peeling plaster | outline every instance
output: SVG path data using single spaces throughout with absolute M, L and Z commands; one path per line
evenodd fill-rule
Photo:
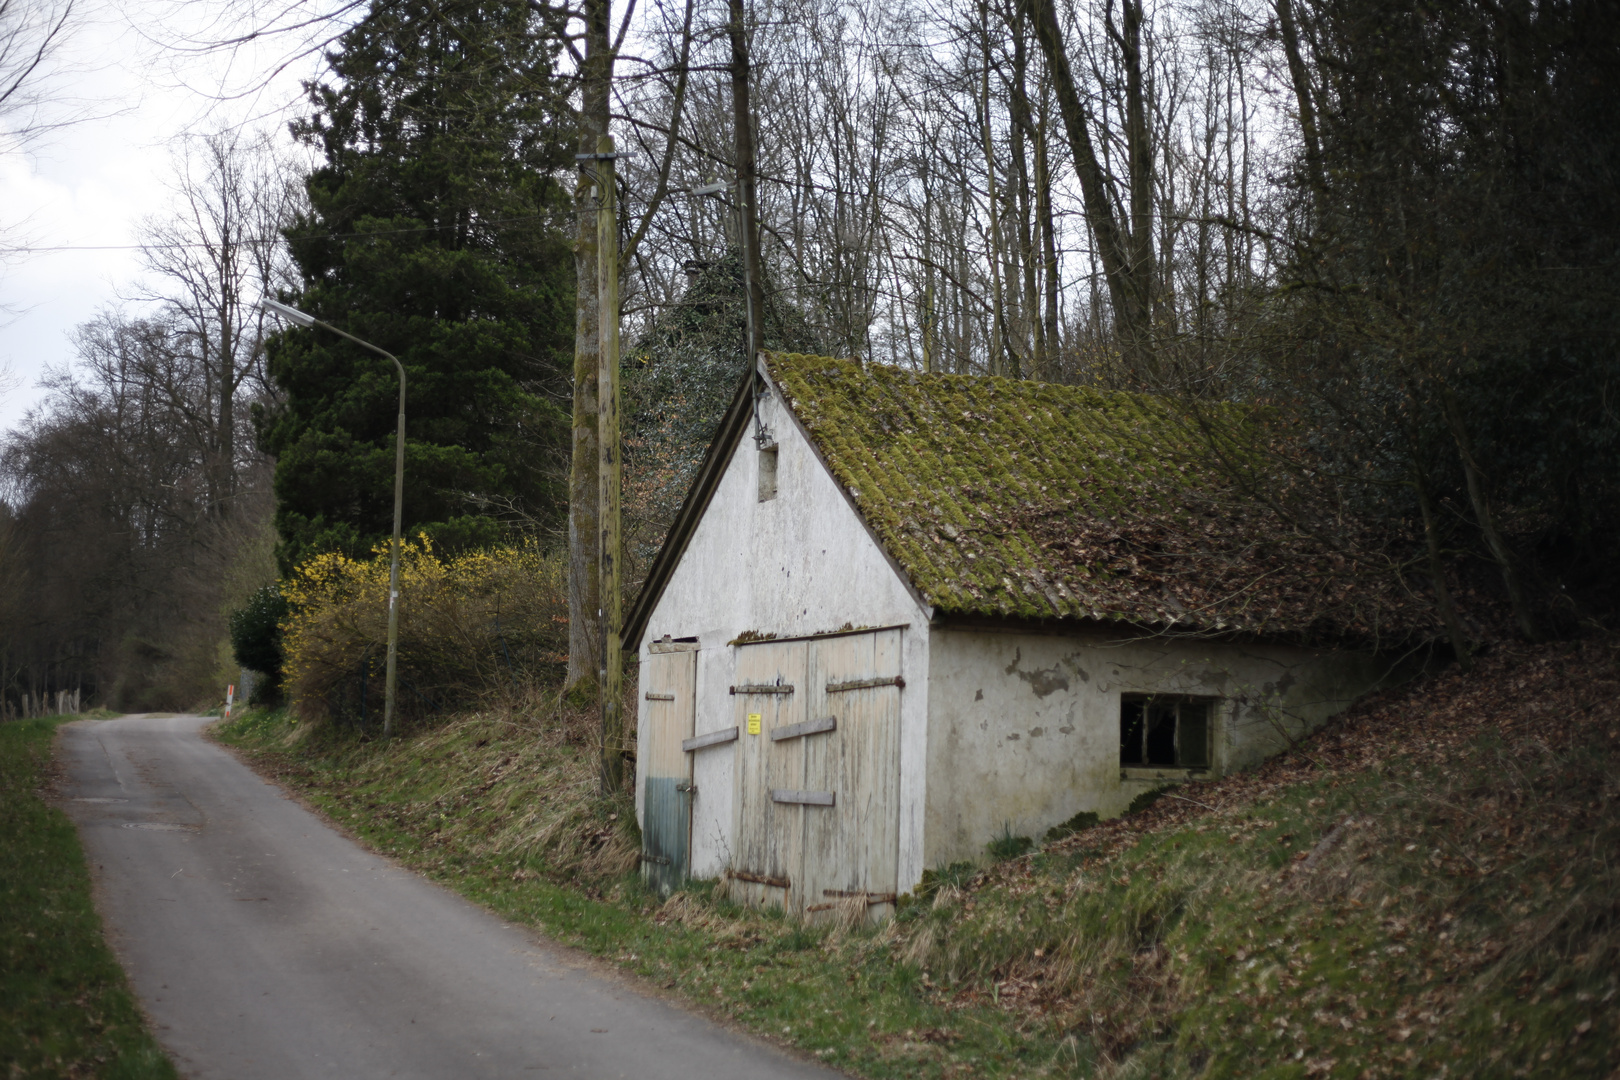
M 1005 674 L 1014 675 L 1029 685 L 1037 697 L 1043 699 L 1060 690 L 1069 690 L 1069 681 L 1056 664 L 1049 668 L 1026 671 L 1018 669 L 1021 660 L 1022 648 L 1017 648 L 1012 662 L 1002 670 Z

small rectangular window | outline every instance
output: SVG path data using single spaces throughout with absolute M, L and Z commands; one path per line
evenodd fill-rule
M 760 448 L 758 456 L 758 501 L 766 501 L 776 498 L 777 491 L 778 445 L 771 445 Z
M 1159 696 L 1126 696 L 1121 699 L 1120 729 L 1122 766 L 1206 768 L 1210 765 L 1211 705 L 1210 700 Z

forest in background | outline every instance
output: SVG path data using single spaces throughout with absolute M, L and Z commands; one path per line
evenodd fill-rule
M 924 1 L 878 6 L 822 0 L 761 0 L 745 12 L 757 141 L 767 346 L 865 358 L 930 371 L 1094 384 L 1173 397 L 1196 427 L 1204 402 L 1247 402 L 1275 421 L 1258 445 L 1211 448 L 1238 487 L 1302 531 L 1409 583 L 1433 604 L 1457 653 L 1506 633 L 1534 640 L 1604 626 L 1617 601 L 1612 539 L 1620 516 L 1620 288 L 1619 139 L 1620 21 L 1600 2 L 1278 0 Z M 571 155 L 610 129 L 621 145 L 629 576 L 655 551 L 744 363 L 734 202 L 695 190 L 732 177 L 733 9 L 691 0 L 620 10 L 589 0 L 581 8 L 462 2 L 373 5 L 328 48 L 328 78 L 311 87 L 295 145 L 226 131 L 177 151 L 177 213 L 149 227 L 146 274 L 125 305 L 80 328 L 77 363 L 50 376 L 50 399 L 4 441 L 0 503 L 0 698 L 73 689 L 114 708 L 185 708 L 216 697 L 232 670 L 226 621 L 256 592 L 323 550 L 362 560 L 388 531 L 393 375 L 362 352 L 266 321 L 255 302 L 274 294 L 398 352 L 412 377 L 406 521 L 450 554 L 522 541 L 572 555 L 569 659 L 594 647 L 577 614 L 594 605 L 579 584 L 581 420 L 580 340 L 594 336 L 594 253 L 575 242 L 589 205 Z

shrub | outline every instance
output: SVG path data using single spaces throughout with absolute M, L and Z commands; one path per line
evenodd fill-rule
M 425 534 L 402 545 L 398 623 L 398 714 L 409 717 L 461 706 L 495 693 L 560 680 L 566 664 L 567 614 L 564 562 L 530 542 L 443 557 Z M 382 544 L 364 562 L 333 552 L 306 561 L 282 586 L 291 611 L 283 624 L 287 690 L 299 715 L 309 720 L 328 716 L 341 720 L 381 712 L 387 635 L 388 545 Z
M 230 614 L 229 621 L 230 636 L 235 660 L 241 666 L 266 675 L 273 684 L 279 683 L 283 672 L 282 623 L 288 616 L 288 606 L 277 584 L 270 584 L 254 592 L 243 606 Z

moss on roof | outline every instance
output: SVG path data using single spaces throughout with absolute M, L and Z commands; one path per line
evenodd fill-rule
M 1208 466 L 1208 443 L 1170 402 L 1147 396 L 1001 378 L 920 373 L 895 367 L 792 354 L 766 354 L 768 372 L 864 518 L 925 600 L 944 614 L 991 617 L 1112 619 L 1189 629 L 1242 631 L 1314 638 L 1408 634 L 1432 623 L 1427 605 L 1354 560 L 1298 534 L 1256 501 L 1236 498 L 1220 472 Z M 1227 407 L 1212 416 L 1236 431 L 1252 421 L 1246 413 Z

